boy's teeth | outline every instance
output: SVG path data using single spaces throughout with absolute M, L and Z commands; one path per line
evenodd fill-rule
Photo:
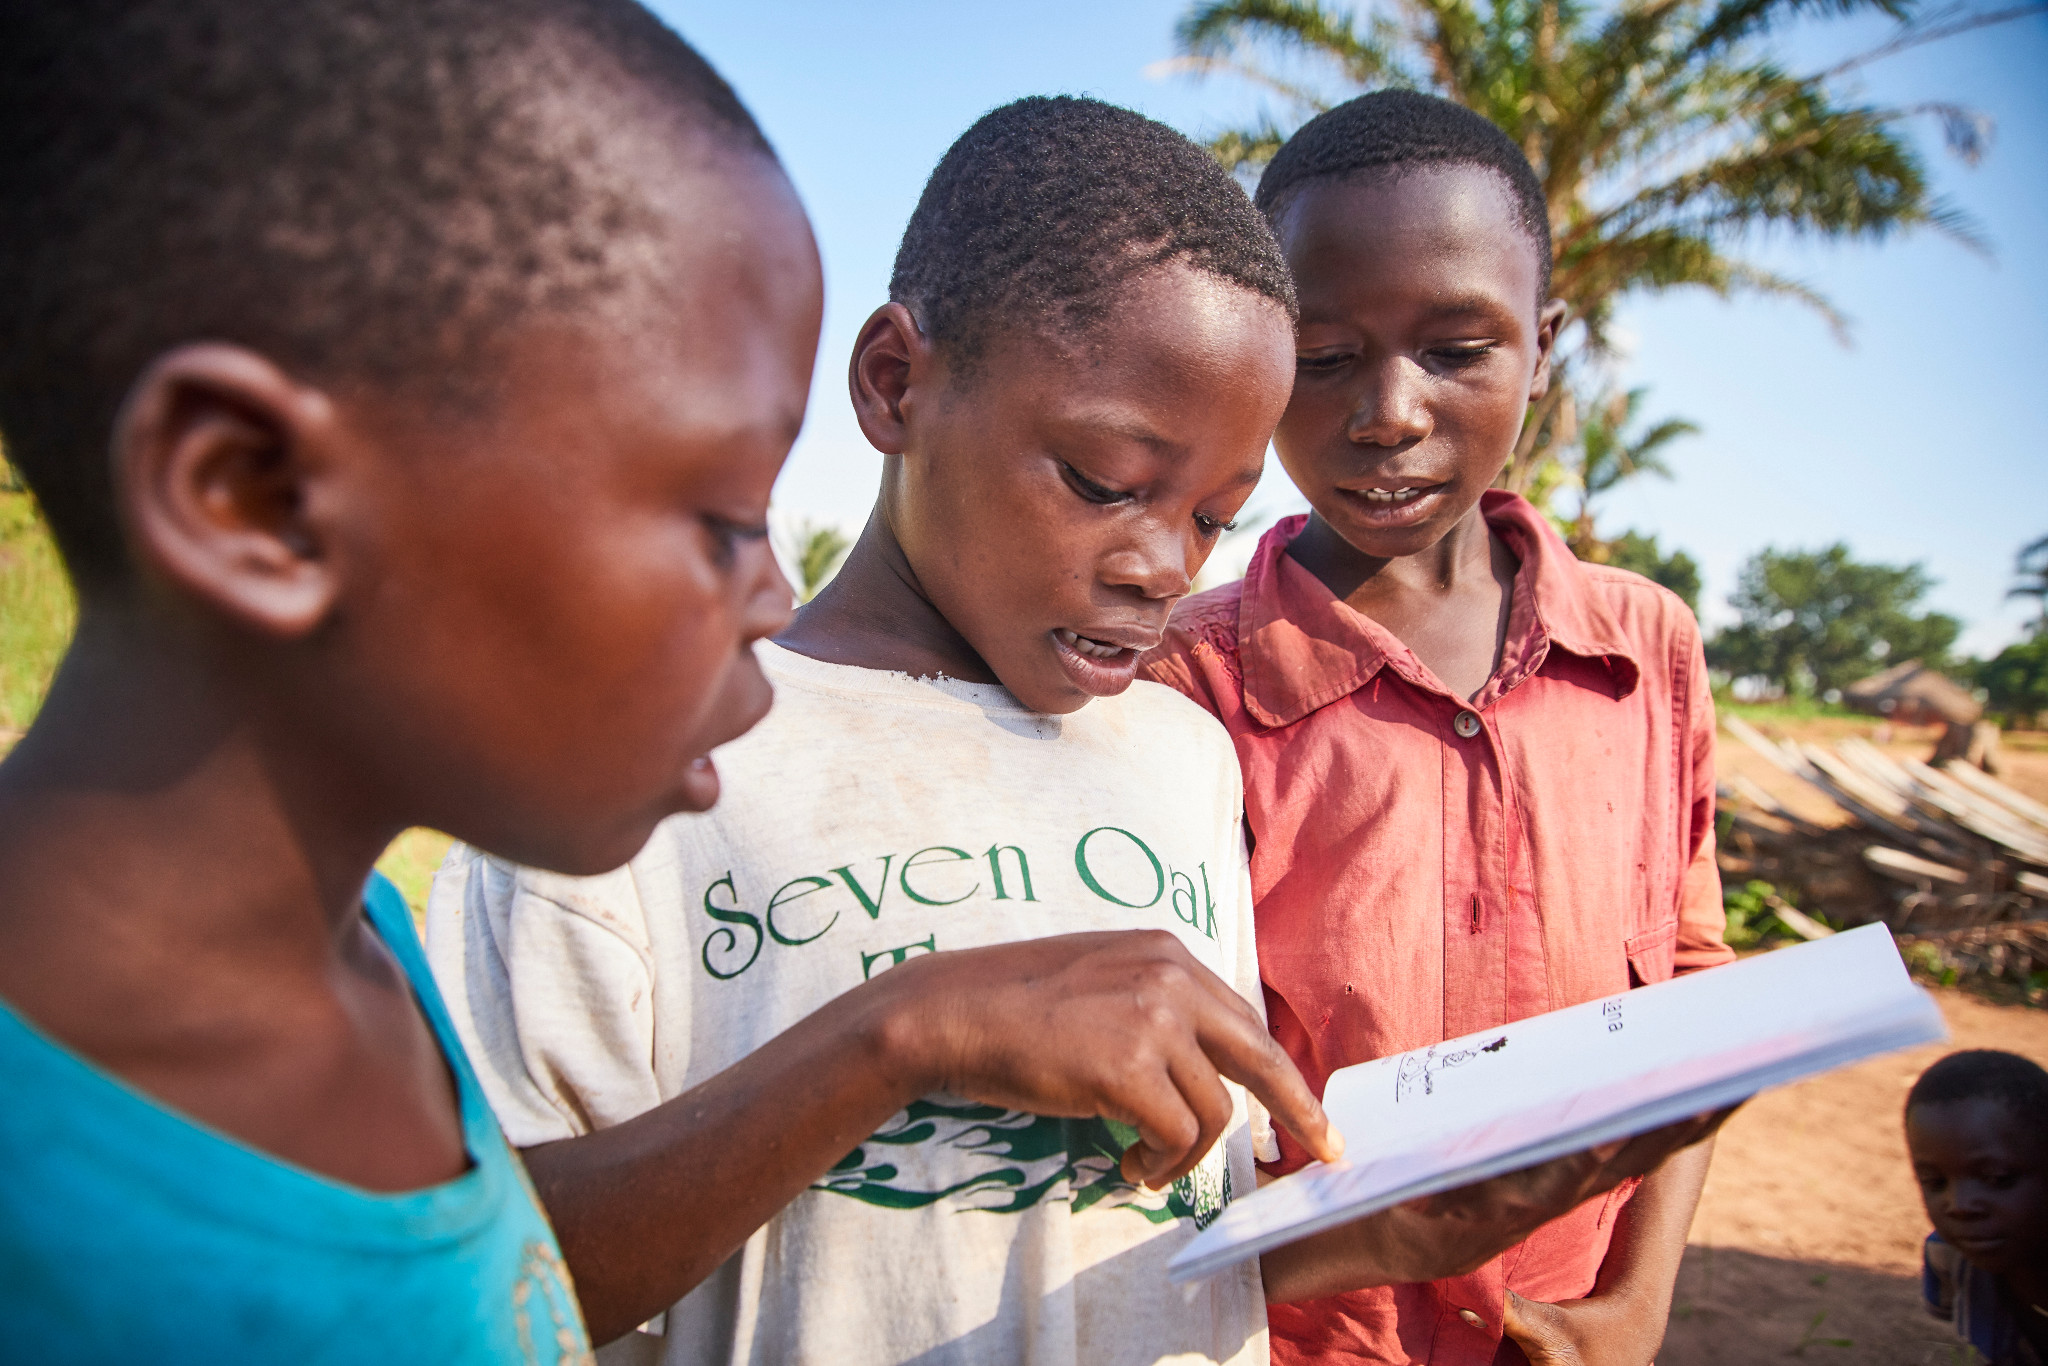
M 1421 489 L 1412 488 L 1393 490 L 1373 489 L 1369 488 L 1362 491 L 1368 501 L 1392 505 L 1396 505 L 1412 501 L 1422 493 Z
M 1101 659 L 1112 659 L 1123 653 L 1121 647 L 1093 640 L 1065 628 L 1058 628 L 1056 634 L 1061 641 L 1079 653 Z

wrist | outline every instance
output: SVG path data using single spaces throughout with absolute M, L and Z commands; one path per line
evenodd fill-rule
M 939 1010 L 930 996 L 914 990 L 915 965 L 906 963 L 863 985 L 860 1019 L 849 1033 L 858 1040 L 856 1046 L 863 1059 L 876 1070 L 880 1084 L 902 1104 L 931 1092 L 945 1089 L 951 1071 L 945 1059 Z

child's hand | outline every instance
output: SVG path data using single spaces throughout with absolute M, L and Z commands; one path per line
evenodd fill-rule
M 1268 1252 L 1261 1262 L 1269 1302 L 1292 1303 L 1379 1285 L 1422 1283 L 1470 1273 L 1552 1220 L 1629 1179 L 1652 1171 L 1674 1152 L 1705 1140 L 1732 1112 L 1732 1108 L 1563 1157 L 1466 1187 L 1415 1200 Z
M 1243 1084 L 1315 1157 L 1334 1161 L 1343 1143 L 1289 1058 L 1268 1034 L 1255 1011 L 1170 934 L 1153 930 L 1059 936 L 987 948 L 918 956 L 882 975 L 868 988 L 888 997 L 880 1028 L 884 1049 L 920 1091 L 944 1091 L 1037 1114 L 1111 1119 L 1135 1128 L 1141 1137 L 1122 1157 L 1125 1179 L 1159 1187 L 1189 1172 L 1228 1126 L 1232 1107 L 1221 1077 Z
M 1521 1347 L 1531 1366 L 1651 1366 L 1665 1335 L 1665 1320 L 1622 1296 L 1600 1295 L 1559 1303 L 1534 1302 L 1509 1291 L 1506 1296 L 1504 1324 L 1506 1335 Z

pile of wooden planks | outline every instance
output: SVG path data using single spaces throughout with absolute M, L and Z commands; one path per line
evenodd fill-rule
M 1802 818 L 1740 776 L 1722 786 L 1720 797 L 1723 876 L 1772 881 L 1802 906 L 1848 924 L 1884 920 L 1906 946 L 1924 943 L 1941 962 L 1966 973 L 1982 973 L 2031 987 L 2048 968 L 2048 808 L 1962 762 L 1937 769 L 1912 759 L 1895 760 L 1862 739 L 1845 739 L 1833 748 L 1771 739 L 1737 717 L 1725 717 L 1727 731 L 1775 766 L 1827 796 L 1844 818 L 1827 826 Z

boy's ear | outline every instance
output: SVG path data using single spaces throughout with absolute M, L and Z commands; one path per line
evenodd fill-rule
M 238 346 L 195 342 L 156 357 L 130 389 L 114 426 L 112 453 L 117 494 L 140 569 L 164 578 L 248 629 L 277 638 L 302 638 L 322 623 L 339 591 L 328 546 L 312 512 L 312 488 L 329 469 L 336 417 L 328 396 L 294 381 L 268 359 Z
M 856 340 L 849 366 L 849 389 L 859 425 L 869 442 L 884 455 L 901 455 L 906 448 L 909 423 L 917 401 L 917 392 L 929 380 L 934 364 L 933 346 L 907 308 L 893 301 L 877 309 L 864 324 Z
M 1547 392 L 1551 379 L 1554 350 L 1559 334 L 1568 318 L 1569 306 L 1565 300 L 1552 298 L 1538 312 L 1536 337 L 1538 357 L 1528 397 L 1531 402 L 1542 398 Z

